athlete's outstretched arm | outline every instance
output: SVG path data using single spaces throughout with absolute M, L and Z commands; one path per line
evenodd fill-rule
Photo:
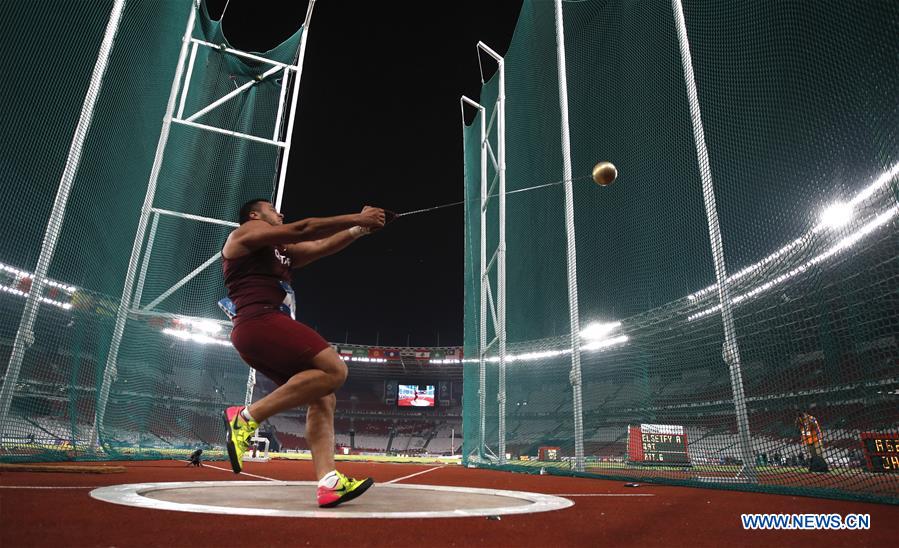
M 295 269 L 303 267 L 320 258 L 339 252 L 357 239 L 369 233 L 372 229 L 356 225 L 324 239 L 287 245 L 287 250 L 291 260 L 291 266 Z M 362 213 L 375 208 L 366 205 Z
M 291 268 L 296 269 L 307 265 L 321 258 L 338 252 L 369 231 L 359 226 L 355 226 L 324 239 L 287 245 L 288 254 L 291 259 Z
M 231 233 L 224 247 L 224 255 L 231 258 L 243 255 L 261 247 L 275 245 L 286 245 L 327 238 L 354 226 L 377 229 L 383 227 L 385 219 L 384 211 L 379 208 L 365 208 L 362 213 L 321 218 L 310 218 L 282 225 L 272 225 L 262 220 L 251 220 L 246 222 Z

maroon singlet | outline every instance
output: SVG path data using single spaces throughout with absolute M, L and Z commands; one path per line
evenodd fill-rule
M 237 309 L 237 315 L 234 319 L 235 325 L 247 319 L 279 309 L 286 296 L 286 291 L 282 288 L 281 281 L 291 284 L 291 260 L 285 248 L 281 246 L 267 246 L 258 249 L 247 255 L 233 259 L 223 257 L 223 266 L 224 280 L 228 295 Z
M 293 375 L 310 368 L 312 358 L 330 346 L 319 334 L 309 327 L 293 319 L 280 309 L 289 295 L 282 286 L 290 287 L 290 259 L 285 248 L 280 246 L 267 246 L 241 257 L 233 259 L 223 258 L 224 279 L 228 294 L 237 310 L 231 335 L 233 345 L 246 363 L 279 385 L 286 383 Z

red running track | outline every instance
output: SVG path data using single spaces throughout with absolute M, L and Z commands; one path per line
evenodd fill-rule
M 504 516 L 498 521 L 479 518 L 403 519 L 329 519 L 221 516 L 127 507 L 94 500 L 88 494 L 92 487 L 144 482 L 255 480 L 259 478 L 233 475 L 226 463 L 214 462 L 199 469 L 178 461 L 109 463 L 127 467 L 125 474 L 92 474 L 0 472 L 0 546 L 7 548 L 23 546 L 57 547 L 106 546 L 138 547 L 271 546 L 495 546 L 691 546 L 854 546 L 894 546 L 899 535 L 899 506 L 660 485 L 624 486 L 624 482 L 521 474 L 447 466 L 398 482 L 515 490 L 560 495 L 651 494 L 647 497 L 573 496 L 574 507 L 546 513 Z M 743 531 L 740 513 L 868 513 L 871 517 L 870 531 Z M 354 477 L 372 476 L 381 483 L 435 467 L 428 465 L 342 462 L 339 469 Z M 309 461 L 275 461 L 247 464 L 246 472 L 280 480 L 313 480 L 313 472 Z

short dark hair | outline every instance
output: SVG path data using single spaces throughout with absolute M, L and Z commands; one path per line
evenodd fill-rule
M 249 201 L 242 205 L 239 211 L 238 221 L 240 225 L 250 220 L 249 213 L 260 210 L 258 204 L 263 203 L 271 203 L 270 200 L 262 198 L 258 198 Z

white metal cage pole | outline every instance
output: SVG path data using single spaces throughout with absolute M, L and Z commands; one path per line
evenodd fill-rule
M 40 253 L 13 346 L 0 394 L 0 429 L 8 424 L 7 417 L 26 351 L 34 341 L 33 327 L 36 320 L 50 264 L 53 258 L 64 218 L 71 189 L 78 171 L 84 144 L 91 125 L 94 112 L 124 10 L 126 0 L 116 0 L 113 5 L 72 141 L 60 183 L 45 232 Z
M 284 187 L 289 159 L 295 122 L 299 90 L 306 47 L 308 32 L 311 21 L 315 0 L 310 0 L 307 9 L 306 18 L 304 22 L 301 36 L 299 53 L 297 60 L 293 82 L 292 96 L 285 139 L 285 143 L 282 153 L 278 184 L 276 194 L 275 207 L 277 211 L 281 211 Z
M 506 464 L 506 415 L 505 411 L 506 399 L 506 323 L 505 319 L 506 291 L 505 279 L 506 275 L 505 205 L 506 191 L 505 132 L 505 91 L 504 58 L 480 41 L 478 46 L 497 61 L 498 67 L 498 95 L 496 105 L 497 129 L 497 168 L 499 183 L 498 195 L 499 223 L 498 245 L 496 253 L 497 273 L 497 295 L 496 312 L 499 366 L 498 407 L 498 456 L 499 464 Z
M 154 211 L 152 215 L 152 221 L 150 229 L 150 233 L 144 251 L 144 255 L 135 291 L 133 297 L 132 308 L 136 309 L 140 307 L 141 300 L 147 272 L 149 268 L 149 264 L 155 240 L 155 236 L 158 228 L 159 218 L 161 216 Z
M 480 257 L 481 273 L 480 277 L 481 301 L 479 363 L 479 404 L 480 416 L 479 433 L 480 437 L 479 444 L 479 453 L 482 459 L 486 456 L 486 366 L 485 360 L 486 354 L 487 305 L 486 294 L 488 280 L 486 272 L 486 217 L 483 210 L 486 206 L 487 166 L 487 152 L 486 109 L 480 105 L 480 130 L 481 142 L 480 163 L 481 199 L 479 200 L 481 217 L 481 238 Z
M 91 436 L 91 447 L 97 447 L 100 427 L 102 428 L 111 385 L 117 374 L 116 364 L 121 341 L 123 336 L 143 242 L 152 207 L 165 149 L 177 100 L 179 85 L 184 72 L 187 53 L 199 3 L 194 1 L 191 6 L 167 106 L 161 129 L 147 190 L 141 211 L 137 231 L 133 245 L 117 315 L 100 391 L 97 402 L 95 418 Z
M 480 302 L 479 343 L 478 351 L 479 361 L 479 386 L 478 390 L 479 416 L 478 456 L 481 461 L 485 458 L 486 430 L 486 365 L 485 361 L 487 341 L 487 319 L 486 252 L 486 222 L 485 209 L 487 198 L 487 152 L 486 109 L 481 105 L 464 96 L 460 100 L 478 109 L 480 120 L 480 198 L 479 202 L 480 224 L 480 266 L 479 270 Z M 464 124 L 464 108 L 463 110 L 463 126 Z
M 245 398 L 245 406 L 249 406 L 252 402 L 253 397 L 253 393 L 256 382 L 256 372 L 254 368 L 250 368 L 250 372 L 248 378 L 246 389 Z M 258 429 L 257 434 L 258 436 Z
M 697 90 L 682 5 L 680 0 L 671 0 L 677 32 L 680 50 L 703 191 L 704 204 L 707 216 L 709 236 L 714 265 L 725 339 L 723 351 L 723 357 L 729 367 L 739 435 L 739 444 L 743 462 L 742 473 L 746 480 L 755 483 L 757 479 L 751 447 L 751 441 L 746 401 L 743 387 L 739 349 L 737 340 L 722 240 L 718 218 L 713 181 L 705 139 Z
M 506 210 L 505 120 L 504 63 L 503 59 L 499 57 L 499 92 L 497 104 L 498 113 L 497 130 L 499 173 L 499 240 L 497 252 L 497 320 L 499 327 L 497 335 L 499 339 L 499 416 L 498 424 L 499 434 L 499 464 L 506 464 L 506 310 L 506 239 L 505 234 Z
M 564 28 L 561 0 L 555 0 L 555 17 L 560 110 L 561 118 L 561 136 L 563 163 L 564 203 L 567 250 L 567 277 L 569 304 L 570 326 L 571 367 L 569 378 L 573 393 L 573 409 L 575 448 L 575 471 L 584 472 L 584 456 L 582 388 L 578 292 L 577 283 L 576 241 L 573 202 L 573 193 L 568 108 L 567 82 Z

